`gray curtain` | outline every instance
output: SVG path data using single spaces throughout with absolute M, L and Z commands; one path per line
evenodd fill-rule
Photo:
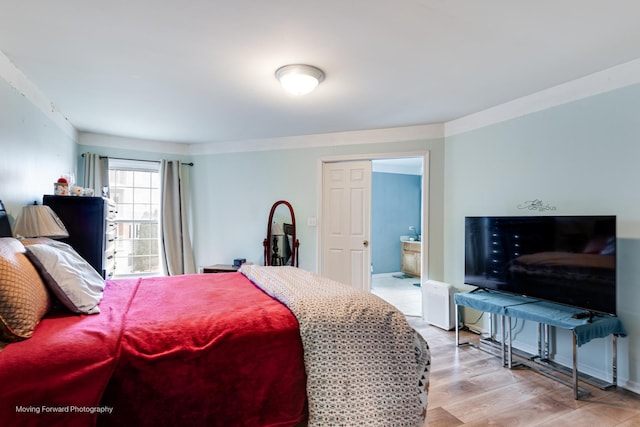
M 104 195 L 108 197 L 109 176 L 108 157 L 102 157 L 97 154 L 91 153 L 83 153 L 84 163 L 84 171 L 83 178 L 84 176 L 83 188 L 92 188 L 94 191 L 94 196 L 100 197 Z M 107 187 L 107 194 L 103 194 L 103 188 Z
M 195 273 L 195 268 L 188 228 L 188 216 L 186 206 L 186 190 L 182 184 L 182 166 L 180 161 L 172 161 L 162 160 L 160 166 L 161 190 L 161 257 L 164 268 L 168 275 L 174 275 Z

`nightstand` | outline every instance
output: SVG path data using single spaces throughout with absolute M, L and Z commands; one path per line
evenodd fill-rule
M 239 268 L 239 266 L 219 264 L 214 265 L 202 267 L 201 273 L 220 273 L 233 272 L 237 272 Z

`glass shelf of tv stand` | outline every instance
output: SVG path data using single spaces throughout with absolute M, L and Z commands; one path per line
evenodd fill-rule
M 513 367 L 513 358 L 514 354 L 511 344 L 511 317 L 533 321 L 539 324 L 538 348 L 539 355 L 520 358 L 520 362 L 539 371 L 534 364 L 524 362 L 542 362 L 545 367 L 561 372 L 568 369 L 548 361 L 548 328 L 552 326 L 570 330 L 573 338 L 573 366 L 571 372 L 572 380 L 570 384 L 564 383 L 573 387 L 575 400 L 589 391 L 578 387 L 578 378 L 604 389 L 615 386 L 617 382 L 617 337 L 626 335 L 622 324 L 616 316 L 598 316 L 591 318 L 575 318 L 574 314 L 583 312 L 583 310 L 554 303 L 501 292 L 458 293 L 454 295 L 456 318 L 459 318 L 459 306 L 461 305 L 481 311 L 499 315 L 502 323 L 502 342 L 494 342 L 494 346 L 499 345 L 501 351 L 503 366 Z M 608 383 L 598 380 L 602 384 L 593 384 L 592 381 L 597 379 L 579 374 L 577 367 L 577 347 L 596 338 L 603 338 L 613 334 L 613 341 L 612 382 Z M 459 340 L 459 322 L 456 322 L 456 345 L 462 345 Z M 558 380 L 557 376 L 547 375 Z M 509 324 L 505 327 L 505 318 Z M 494 335 L 492 330 L 492 339 Z

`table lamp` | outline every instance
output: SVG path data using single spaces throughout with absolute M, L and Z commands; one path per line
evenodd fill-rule
M 31 205 L 24 206 L 16 221 L 13 234 L 17 237 L 30 238 L 38 237 L 65 238 L 69 236 L 67 229 L 60 219 L 49 206 L 43 205 L 39 205 L 35 202 Z

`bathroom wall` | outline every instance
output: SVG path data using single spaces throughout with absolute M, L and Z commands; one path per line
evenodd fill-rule
M 372 207 L 371 230 L 371 248 L 372 270 L 373 274 L 399 272 L 401 268 L 401 252 L 400 235 L 415 235 L 414 231 L 409 231 L 409 226 L 414 226 L 417 233 L 421 234 L 420 224 L 421 210 L 421 176 L 404 174 L 375 172 L 372 175 L 372 192 L 371 201 Z

